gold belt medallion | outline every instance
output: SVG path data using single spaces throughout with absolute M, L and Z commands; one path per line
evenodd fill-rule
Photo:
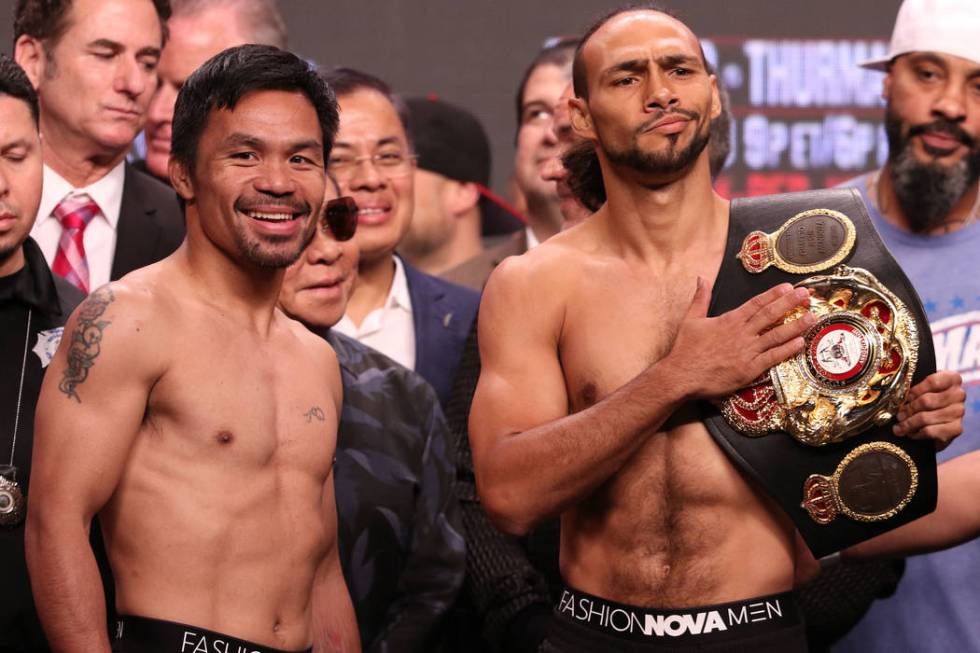
M 822 525 L 830 524 L 840 513 L 859 522 L 874 522 L 888 519 L 895 516 L 911 501 L 918 487 L 918 471 L 912 458 L 899 447 L 888 442 L 876 441 L 859 446 L 845 456 L 831 476 L 814 474 L 808 477 L 803 486 L 803 500 L 801 505 L 815 522 Z
M 744 239 L 740 252 L 736 255 L 746 270 L 752 273 L 759 273 L 771 266 L 790 273 L 808 274 L 828 269 L 844 260 L 852 250 L 856 239 L 856 231 L 852 222 L 845 214 L 829 209 L 814 209 L 797 214 L 784 223 L 776 232 L 770 234 L 760 231 L 753 231 Z

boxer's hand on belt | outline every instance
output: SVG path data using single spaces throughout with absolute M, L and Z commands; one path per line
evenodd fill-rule
M 935 441 L 937 450 L 942 450 L 962 433 L 966 394 L 962 386 L 962 378 L 958 373 L 947 371 L 938 371 L 910 389 L 906 400 L 898 414 L 898 422 L 892 429 L 896 435 L 919 439 L 931 439 Z
M 781 284 L 752 298 L 741 306 L 717 317 L 706 317 L 711 294 L 710 286 L 699 277 L 697 290 L 668 355 L 664 360 L 688 397 L 698 399 L 724 397 L 739 389 L 747 386 L 770 368 L 801 351 L 804 345 L 802 334 L 816 322 L 810 313 L 806 312 L 798 319 L 782 324 L 785 315 L 798 306 L 808 306 L 810 295 L 806 289 L 795 289 L 789 284 Z

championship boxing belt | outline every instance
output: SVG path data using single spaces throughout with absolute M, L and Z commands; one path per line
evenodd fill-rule
M 819 558 L 882 533 L 935 510 L 937 492 L 934 442 L 895 437 L 891 427 L 909 388 L 935 371 L 935 358 L 930 328 L 916 291 L 878 236 L 857 190 L 840 189 L 733 200 L 725 255 L 714 286 L 709 315 L 716 316 L 738 307 L 752 297 L 785 281 L 811 291 L 810 307 L 791 312 L 783 320 L 790 320 L 809 310 L 817 321 L 804 335 L 805 349 L 726 399 L 702 404 L 702 417 L 713 437 L 736 464 L 774 498 L 790 516 L 814 555 Z

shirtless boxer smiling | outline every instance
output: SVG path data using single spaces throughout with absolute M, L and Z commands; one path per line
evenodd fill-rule
M 714 78 L 707 74 L 697 38 L 680 22 L 656 9 L 615 12 L 587 33 L 576 56 L 571 123 L 577 134 L 596 143 L 608 201 L 591 217 L 522 256 L 506 260 L 492 276 L 482 303 L 479 335 L 483 368 L 469 422 L 479 490 L 485 507 L 500 526 L 515 534 L 556 513 L 562 516 L 561 571 L 569 588 L 556 610 L 553 627 L 542 650 L 720 650 L 785 651 L 806 650 L 801 622 L 787 592 L 793 585 L 795 530 L 786 516 L 730 463 L 700 422 L 692 401 L 725 396 L 801 349 L 811 316 L 767 330 L 785 312 L 808 301 L 806 292 L 785 284 L 766 291 L 725 315 L 706 319 L 711 284 L 721 263 L 728 229 L 728 203 L 712 191 L 707 145 L 710 122 L 721 110 Z M 760 620 L 742 617 L 760 610 Z
M 358 650 L 356 625 L 337 557 L 332 463 L 342 394 L 337 361 L 330 347 L 275 308 L 284 269 L 301 254 L 319 217 L 325 189 L 324 162 L 336 133 L 337 111 L 332 92 L 301 59 L 272 47 L 248 45 L 221 52 L 189 78 L 176 102 L 170 179 L 185 203 L 188 238 L 173 256 L 95 291 L 71 318 L 42 392 L 37 415 L 33 496 L 28 518 L 28 560 L 39 612 L 54 650 L 109 652 L 99 578 L 86 535 L 91 517 L 99 514 L 115 578 L 121 623 L 112 634 L 123 651 L 300 650 L 315 644 L 318 650 Z

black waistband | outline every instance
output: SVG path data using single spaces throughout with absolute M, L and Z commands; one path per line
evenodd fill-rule
M 311 653 L 312 647 L 301 651 L 287 651 L 259 644 L 206 629 L 185 624 L 149 618 L 132 616 L 122 616 L 117 619 L 113 634 L 113 651 L 120 653 L 232 653 Z
M 617 638 L 638 641 L 664 640 L 677 644 L 694 641 L 707 643 L 767 634 L 802 625 L 803 621 L 793 593 L 788 592 L 716 605 L 671 609 L 654 609 L 621 604 L 566 587 L 555 609 L 556 618 Z

